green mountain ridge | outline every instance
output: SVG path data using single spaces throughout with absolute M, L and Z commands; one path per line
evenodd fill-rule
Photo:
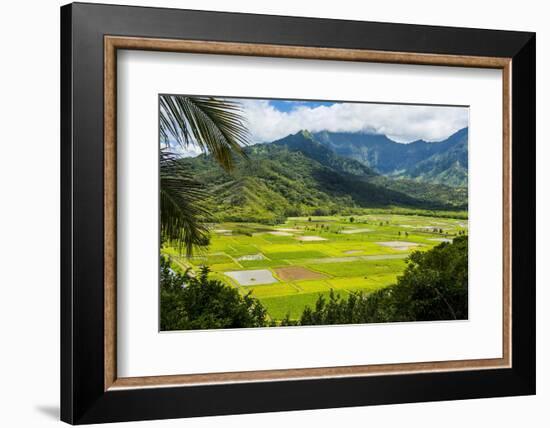
M 468 128 L 463 128 L 440 142 L 429 142 L 418 140 L 407 144 L 397 143 L 386 136 L 378 134 L 334 132 L 323 131 L 313 134 L 313 138 L 340 156 L 358 161 L 381 174 L 396 178 L 408 178 L 418 181 L 457 187 L 467 187 L 468 155 Z
M 468 164 L 467 137 L 458 139 L 455 143 L 446 150 L 435 154 L 420 162 L 413 168 L 408 171 L 404 176 L 417 180 L 443 184 L 451 186 L 459 186 L 466 187 L 468 182 Z
M 224 171 L 207 155 L 181 159 L 193 175 L 206 186 L 212 196 L 206 205 L 218 221 L 242 221 L 275 224 L 290 216 L 345 214 L 357 212 L 362 208 L 401 207 L 431 209 L 464 209 L 467 205 L 467 194 L 461 189 L 406 180 L 395 180 L 380 175 L 359 161 L 340 156 L 317 140 L 308 131 L 302 131 L 269 144 L 258 144 L 246 148 L 247 159 L 237 158 L 234 170 L 230 174 Z

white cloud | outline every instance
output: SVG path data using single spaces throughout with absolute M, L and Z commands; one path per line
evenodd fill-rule
M 468 108 L 460 107 L 426 106 L 386 104 L 340 103 L 329 106 L 320 106 L 313 108 L 301 105 L 288 112 L 282 112 L 271 106 L 267 100 L 238 100 L 242 102 L 253 142 L 270 142 L 296 132 L 302 129 L 306 129 L 312 132 L 326 130 L 334 132 L 356 132 L 360 131 L 384 134 L 396 141 L 405 143 L 421 139 L 428 141 L 439 141 L 444 139 L 461 128 L 468 126 Z

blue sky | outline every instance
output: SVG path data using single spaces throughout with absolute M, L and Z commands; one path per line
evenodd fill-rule
M 306 107 L 312 109 L 320 106 L 324 106 L 329 107 L 335 104 L 335 102 L 321 101 L 309 101 L 279 100 L 275 100 L 271 99 L 273 100 L 269 100 L 269 105 L 281 112 L 290 112 L 294 110 L 299 107 Z

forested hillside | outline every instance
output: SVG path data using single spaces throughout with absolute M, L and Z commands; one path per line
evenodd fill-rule
M 236 168 L 230 173 L 226 172 L 215 163 L 210 156 L 202 155 L 181 160 L 195 177 L 206 186 L 211 196 L 207 208 L 221 221 L 253 221 L 271 224 L 279 222 L 290 216 L 321 215 L 358 212 L 362 208 L 401 207 L 450 210 L 467 208 L 467 194 L 466 189 L 402 179 L 397 180 L 380 175 L 371 168 L 354 159 L 343 157 L 315 139 L 314 135 L 305 130 L 268 144 L 259 144 L 246 148 L 247 159 L 236 159 Z

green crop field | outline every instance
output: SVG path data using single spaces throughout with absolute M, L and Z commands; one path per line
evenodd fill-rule
M 291 319 L 298 319 L 306 306 L 313 306 L 320 295 L 328 295 L 331 289 L 342 295 L 357 291 L 368 293 L 393 284 L 406 267 L 406 257 L 414 250 L 424 251 L 446 240 L 452 240 L 459 232 L 467 231 L 467 220 L 461 215 L 454 218 L 447 213 L 442 217 L 414 214 L 398 214 L 390 210 L 374 210 L 368 214 L 351 217 L 338 216 L 302 217 L 289 218 L 284 224 L 269 226 L 251 223 L 224 223 L 212 225 L 210 229 L 211 240 L 209 246 L 190 257 L 186 257 L 173 248 L 165 247 L 161 252 L 171 258 L 173 270 L 183 271 L 189 268 L 195 272 L 203 265 L 210 266 L 212 277 L 238 289 L 243 295 L 249 292 L 263 303 L 272 319 L 281 320 L 288 314 Z

